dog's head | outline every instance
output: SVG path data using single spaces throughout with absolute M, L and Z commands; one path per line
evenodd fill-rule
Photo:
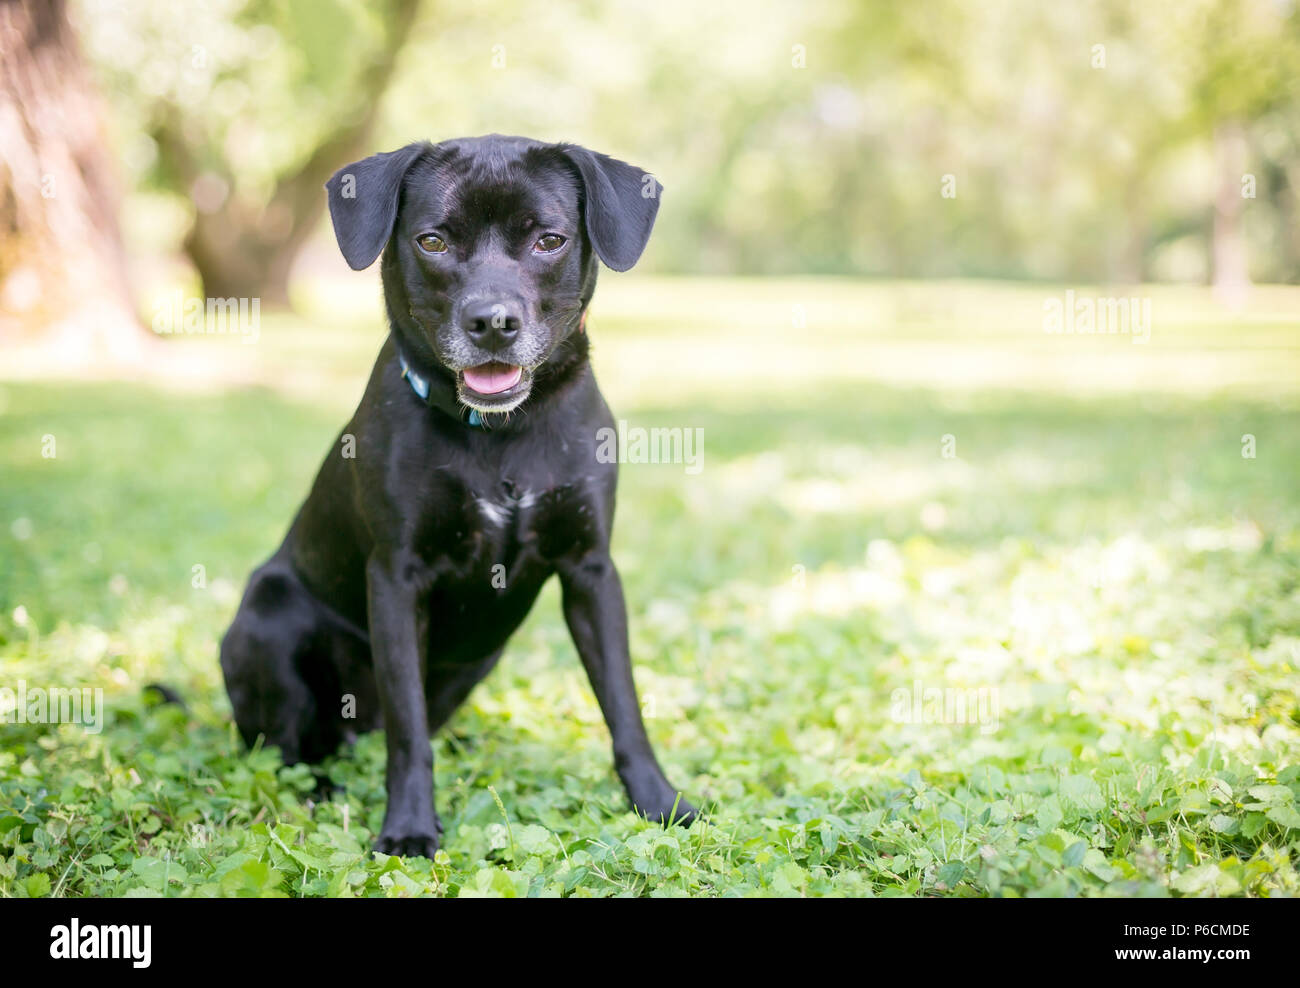
M 339 170 L 326 185 L 332 222 L 342 254 L 354 270 L 364 269 L 383 253 L 382 274 L 390 321 L 404 348 L 429 367 L 439 365 L 455 378 L 460 402 L 484 412 L 508 412 L 529 397 L 535 376 L 578 329 L 595 286 L 598 258 L 618 272 L 632 268 L 644 249 L 656 217 L 662 186 L 642 169 L 577 146 L 495 135 L 433 144 L 419 143 L 358 161 Z

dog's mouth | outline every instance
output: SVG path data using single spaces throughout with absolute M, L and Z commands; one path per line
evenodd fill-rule
M 482 411 L 504 411 L 515 406 L 527 396 L 531 386 L 531 373 L 521 366 L 497 362 L 491 362 L 463 369 L 458 376 L 460 398 L 463 403 Z

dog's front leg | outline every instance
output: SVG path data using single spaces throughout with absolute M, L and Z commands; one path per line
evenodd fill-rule
M 427 581 L 415 577 L 422 566 L 401 552 L 373 555 L 367 566 L 368 617 L 375 675 L 383 711 L 387 750 L 386 787 L 388 800 L 383 826 L 375 847 L 384 853 L 433 857 L 437 850 L 441 827 L 433 802 L 433 759 L 428 730 L 423 682 L 427 647 Z
M 657 762 L 645 730 L 633 680 L 629 650 L 625 602 L 618 572 L 607 553 L 597 552 L 559 566 L 564 614 L 571 634 L 592 685 L 612 737 L 615 767 L 636 811 L 653 820 L 673 821 L 689 825 L 698 813 L 669 783 Z

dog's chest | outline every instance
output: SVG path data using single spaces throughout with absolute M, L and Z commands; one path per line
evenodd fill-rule
M 589 490 L 581 483 L 538 485 L 508 479 L 489 484 L 458 484 L 441 498 L 443 510 L 433 510 L 418 542 L 427 561 L 453 581 L 498 591 L 508 590 L 519 582 L 545 578 L 560 558 L 583 553 L 599 545 L 600 535 L 596 505 Z
M 429 600 L 431 655 L 436 654 L 440 661 L 474 661 L 498 649 L 528 613 L 540 589 L 564 555 L 581 554 L 601 541 L 594 506 L 580 490 L 569 485 L 540 489 L 506 484 L 499 488 L 485 487 L 463 490 L 457 502 L 457 511 L 443 515 L 444 523 L 428 533 L 434 555 L 430 561 L 433 574 Z

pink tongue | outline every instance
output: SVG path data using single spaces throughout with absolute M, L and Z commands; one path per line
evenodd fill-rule
M 522 367 L 494 362 L 474 367 L 464 368 L 463 374 L 466 385 L 480 394 L 495 394 L 508 390 L 518 383 L 522 374 Z

